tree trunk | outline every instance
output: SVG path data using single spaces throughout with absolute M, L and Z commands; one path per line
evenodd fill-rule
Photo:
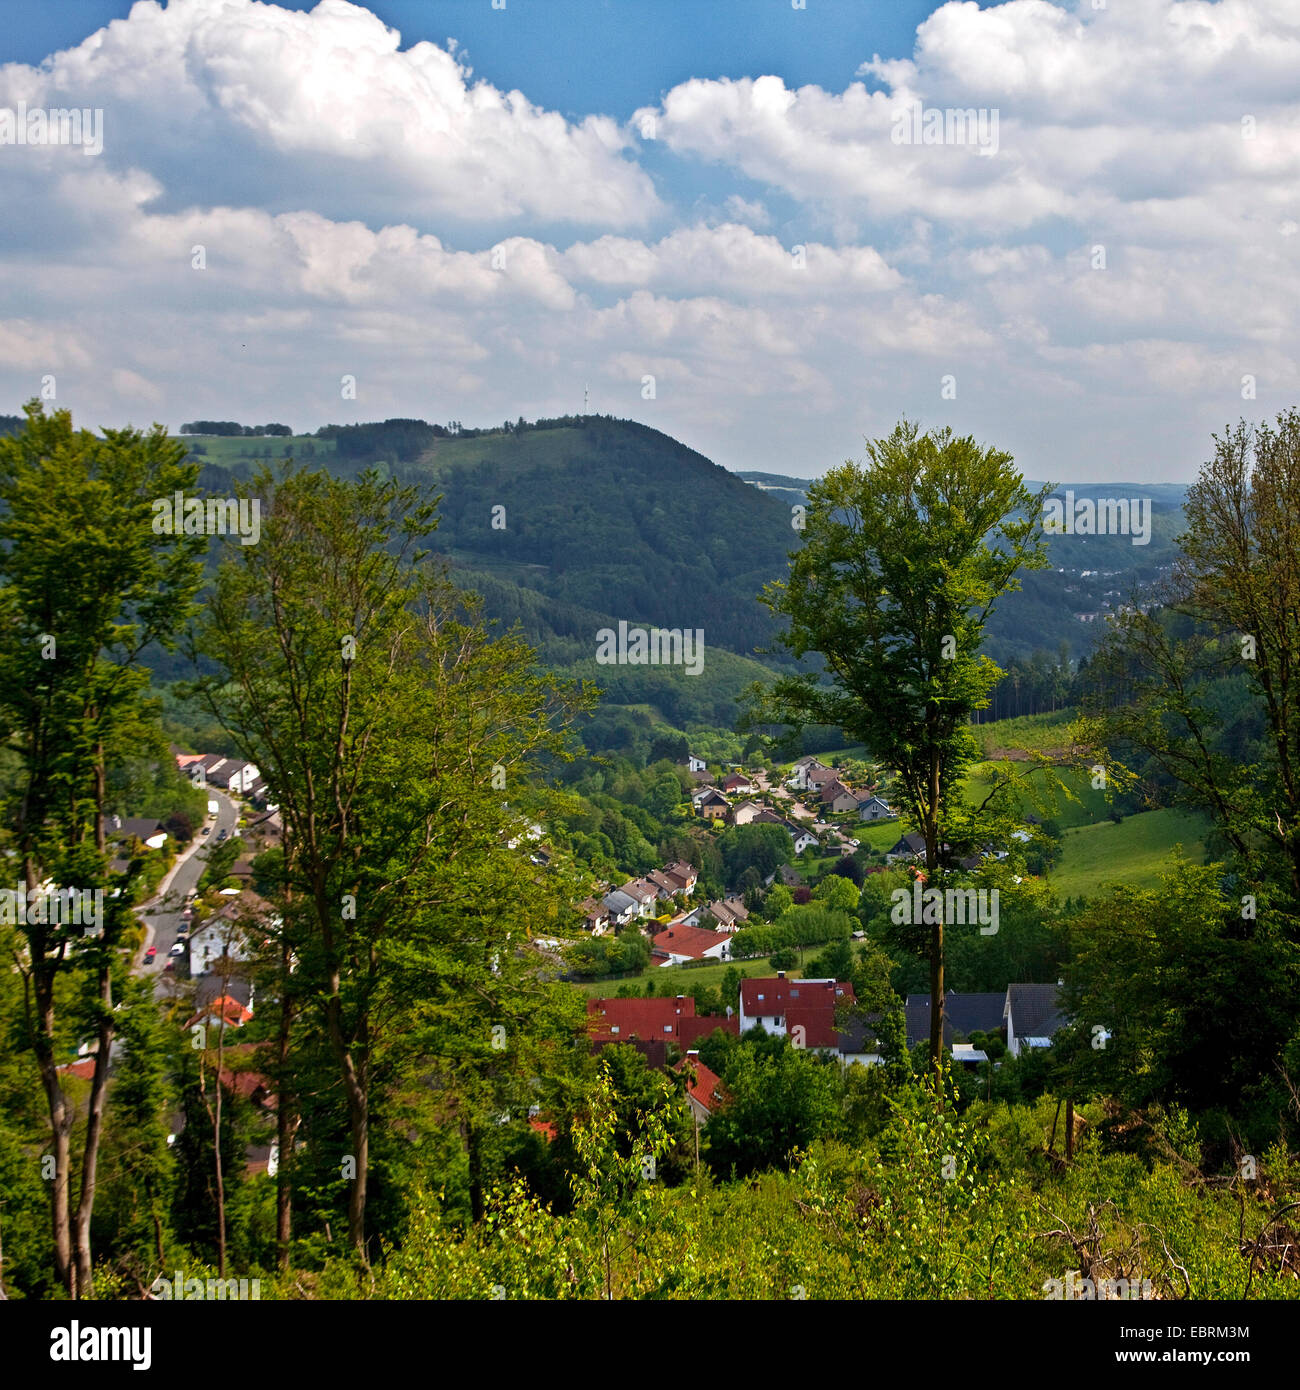
M 52 979 L 44 982 L 38 978 L 36 987 L 40 1028 L 34 1041 L 38 1064 L 46 1096 L 51 1128 L 52 1155 L 54 1160 L 53 1186 L 51 1195 L 52 1241 L 56 1278 L 71 1297 L 76 1298 L 76 1272 L 73 1260 L 70 1211 L 70 1138 L 72 1119 L 61 1085 L 50 1042 L 54 1031 Z
M 100 967 L 99 1006 L 102 1012 L 97 1033 L 97 1048 L 84 1145 L 80 1191 L 74 1230 L 75 1256 L 77 1268 L 79 1298 L 93 1298 L 93 1258 L 91 1246 L 91 1226 L 97 1186 L 97 1162 L 102 1132 L 113 1037 L 111 968 L 107 953 Z
M 287 1085 L 292 1008 L 289 998 L 288 982 L 290 977 L 291 953 L 286 942 L 281 949 L 280 990 L 280 1014 L 277 1043 L 277 1139 L 278 1155 L 276 1206 L 276 1233 L 277 1267 L 282 1271 L 289 1270 L 292 1233 L 292 1193 L 289 1166 L 296 1125 L 293 1120 L 292 1107 Z
M 931 1063 L 935 1074 L 937 1105 L 943 1109 L 942 1064 L 944 1025 L 944 949 L 943 914 L 940 910 L 932 926 L 930 953 L 930 981 L 931 1003 L 930 1049 Z M 929 784 L 924 829 L 926 848 L 927 888 L 936 885 L 939 868 L 938 818 L 940 783 L 940 762 L 938 749 L 931 750 Z
M 1066 1100 L 1065 1130 L 1066 1150 L 1066 1162 L 1072 1162 L 1074 1154 L 1074 1103 L 1073 1096 L 1069 1095 Z

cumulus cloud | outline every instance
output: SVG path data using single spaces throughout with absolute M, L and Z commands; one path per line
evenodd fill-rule
M 305 14 L 249 0 L 138 0 L 127 18 L 116 20 L 39 68 L 11 63 L 0 69 L 0 105 L 104 108 L 104 161 L 111 169 L 137 168 L 158 176 L 173 202 L 309 204 L 332 217 L 389 220 L 400 207 L 408 218 L 451 218 L 467 221 L 530 217 L 550 222 L 623 227 L 642 225 L 659 206 L 649 177 L 624 155 L 629 140 L 611 117 L 593 116 L 576 123 L 472 76 L 455 52 L 424 41 L 400 50 L 400 35 L 367 10 L 346 0 L 324 0 Z

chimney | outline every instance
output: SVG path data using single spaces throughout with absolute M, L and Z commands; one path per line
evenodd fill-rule
M 785 980 L 785 971 L 778 971 L 777 976 L 778 980 Z

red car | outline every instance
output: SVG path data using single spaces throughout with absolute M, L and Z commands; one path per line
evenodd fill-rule
M 152 963 L 156 957 L 157 953 L 156 947 L 150 946 L 146 952 L 144 958 L 146 964 Z

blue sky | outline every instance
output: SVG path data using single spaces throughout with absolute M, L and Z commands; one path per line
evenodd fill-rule
M 1300 14 L 1292 0 L 1016 0 L 1004 4 L 758 0 L 477 0 L 170 1 L 5 2 L 0 49 L 0 413 L 44 388 L 88 425 L 214 418 L 317 424 L 400 415 L 481 424 L 581 408 L 644 420 L 730 467 L 816 475 L 907 415 L 1008 448 L 1029 476 L 1064 481 L 1187 481 L 1211 450 L 1210 431 L 1294 405 L 1300 360 Z M 6 142 L 4 121 L 21 109 L 102 112 L 102 147 Z

